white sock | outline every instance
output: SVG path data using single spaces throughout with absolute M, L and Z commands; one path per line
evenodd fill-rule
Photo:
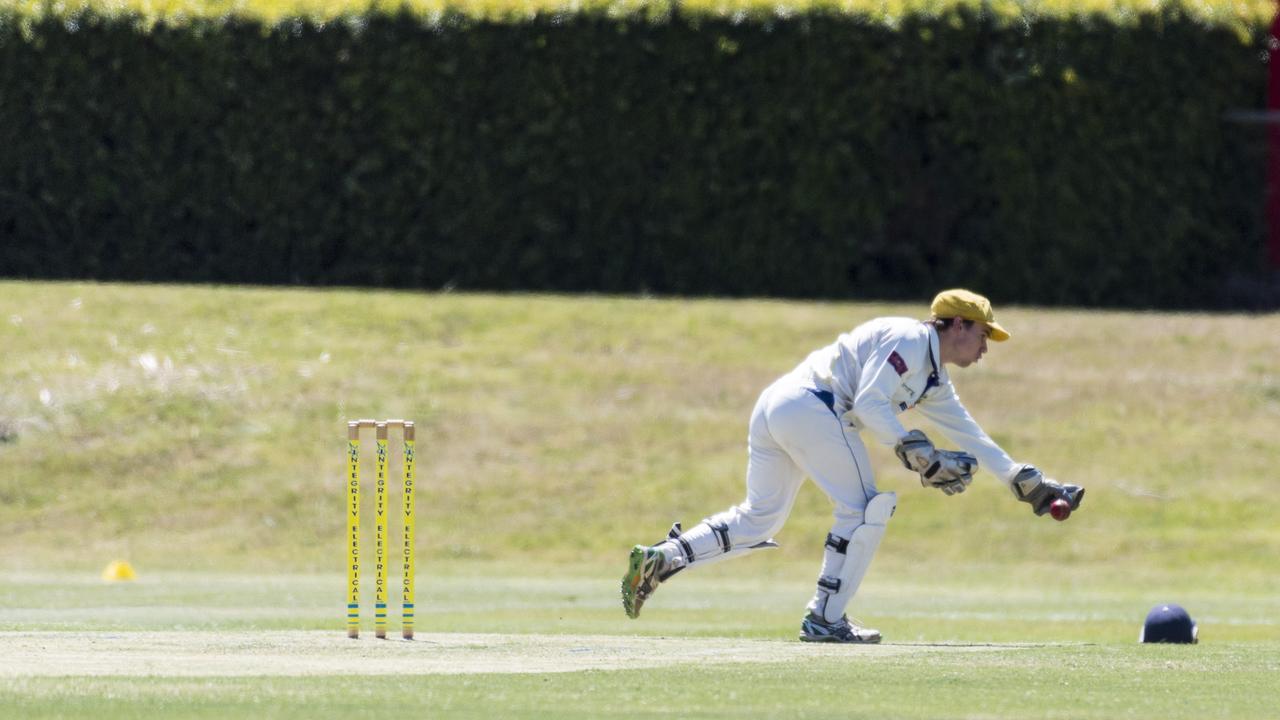
M 667 570 L 676 570 L 685 567 L 689 561 L 679 543 L 671 539 L 668 539 L 653 547 L 663 554 Z

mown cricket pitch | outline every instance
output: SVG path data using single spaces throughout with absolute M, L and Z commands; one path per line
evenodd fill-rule
M 419 675 L 489 673 L 535 673 L 638 669 L 687 664 L 765 663 L 820 657 L 885 657 L 930 651 L 965 652 L 1008 650 L 1016 645 L 947 645 L 891 644 L 859 646 L 812 645 L 793 640 L 767 640 L 586 635 L 427 633 L 412 641 L 367 639 L 350 640 L 338 632 L 312 631 L 251 632 L 99 631 L 91 632 L 0 632 L 0 678 L 78 676 L 196 677 L 363 675 Z

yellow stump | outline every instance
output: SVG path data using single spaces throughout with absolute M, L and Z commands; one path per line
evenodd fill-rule
M 387 569 L 385 559 L 386 551 L 387 513 L 387 481 L 388 435 L 387 422 L 378 422 L 376 428 L 376 475 L 375 498 L 375 633 L 378 638 L 386 638 L 387 610 Z
M 414 474 L 415 432 L 413 422 L 405 422 L 404 427 L 403 509 L 403 547 L 402 604 L 402 635 L 404 639 L 412 639 L 414 634 L 414 587 L 415 497 Z
M 359 548 L 360 518 L 359 437 L 359 422 L 348 422 L 348 442 L 347 505 L 348 521 L 347 526 L 348 548 L 348 585 L 347 630 L 349 638 L 358 638 L 360 629 Z
M 348 637 L 358 638 L 360 629 L 360 468 L 360 431 L 366 427 L 375 429 L 376 448 L 375 529 L 375 631 L 378 638 L 386 638 L 388 595 L 388 575 L 387 552 L 389 541 L 389 443 L 390 427 L 403 428 L 403 517 L 402 634 L 405 639 L 412 639 L 414 634 L 415 509 L 416 493 L 414 474 L 415 450 L 414 422 L 402 420 L 375 421 L 362 419 L 348 422 L 348 478 L 347 482 L 349 571 L 348 576 Z

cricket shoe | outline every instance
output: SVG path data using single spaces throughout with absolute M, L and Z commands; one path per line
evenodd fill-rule
M 666 563 L 664 554 L 655 547 L 636 545 L 630 553 L 628 570 L 621 582 L 621 591 L 624 610 L 629 618 L 638 618 L 643 604 L 654 591 L 661 581 L 662 572 Z
M 849 622 L 847 616 L 842 616 L 840 620 L 833 623 L 829 623 L 809 612 L 802 622 L 799 637 L 801 641 L 812 642 L 875 644 L 881 642 L 881 633 L 877 630 L 858 626 Z

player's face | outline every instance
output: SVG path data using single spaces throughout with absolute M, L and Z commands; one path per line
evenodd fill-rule
M 988 351 L 987 341 L 991 330 L 984 324 L 977 321 L 967 326 L 963 323 L 958 323 L 954 329 L 956 333 L 955 342 L 955 364 L 962 368 L 967 367 L 978 361 Z

